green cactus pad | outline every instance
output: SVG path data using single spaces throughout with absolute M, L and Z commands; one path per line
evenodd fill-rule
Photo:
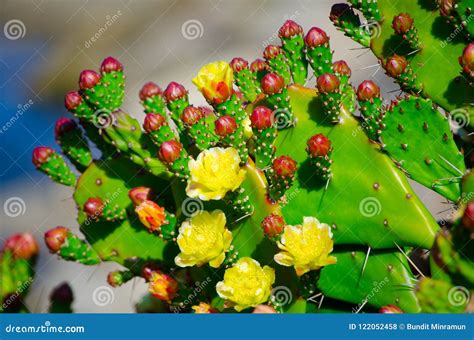
M 282 43 L 282 47 L 285 53 L 287 59 L 294 83 L 301 85 L 304 85 L 306 82 L 308 71 L 308 63 L 306 59 L 305 52 L 305 46 L 304 39 L 302 34 L 297 34 L 289 38 L 281 38 Z
M 361 24 L 359 16 L 352 11 L 348 9 L 343 12 L 339 17 L 333 19 L 331 18 L 335 26 L 347 36 L 360 44 L 365 47 L 370 47 L 371 36 L 370 32 Z
M 285 54 L 284 55 L 283 53 L 278 55 L 273 58 L 269 59 L 266 60 L 268 65 L 271 72 L 277 74 L 283 78 L 286 85 L 290 84 L 291 82 L 291 74 L 290 70 Z
M 38 169 L 44 173 L 49 177 L 55 182 L 68 186 L 74 186 L 76 182 L 76 177 L 68 165 L 62 157 L 58 153 L 54 152 L 48 157 L 47 161 L 38 166 Z
M 112 122 L 102 129 L 105 133 L 105 140 L 116 147 L 119 150 L 127 154 L 134 163 L 145 168 L 154 175 L 164 178 L 169 178 L 169 175 L 165 166 L 161 161 L 156 158 L 157 150 L 147 135 L 142 132 L 139 122 L 123 111 L 117 111 L 112 114 Z M 146 145 L 147 147 L 143 149 L 142 145 Z
M 202 151 L 207 149 L 217 144 L 219 139 L 215 132 L 215 125 L 214 123 L 216 118 L 213 114 L 202 118 L 195 124 L 188 128 L 188 134 L 191 140 L 194 140 L 197 148 Z
M 408 56 L 410 63 L 417 78 L 423 85 L 422 95 L 431 99 L 445 109 L 449 111 L 462 108 L 466 109 L 470 117 L 474 116 L 474 107 L 468 104 L 474 102 L 474 92 L 467 82 L 462 79 L 457 79 L 461 70 L 457 59 L 461 55 L 466 44 L 461 34 L 453 39 L 449 36 L 454 32 L 452 26 L 446 22 L 445 18 L 441 17 L 438 12 L 424 6 L 421 1 L 400 1 L 394 4 L 392 0 L 378 0 L 378 7 L 385 19 L 377 29 L 378 35 L 371 41 L 371 48 L 377 57 L 384 60 L 394 54 L 407 55 L 410 51 L 403 42 L 402 37 L 396 35 L 391 27 L 392 18 L 402 12 L 411 14 L 415 23 L 424 23 L 417 26 L 419 39 L 423 47 L 422 51 Z M 439 71 L 442 66 L 442 72 Z
M 63 154 L 67 156 L 70 161 L 76 166 L 77 170 L 83 172 L 92 161 L 92 155 L 88 145 L 87 141 L 84 137 L 82 132 L 79 127 L 75 126 L 72 130 L 65 133 L 61 133 L 58 137 L 57 142 L 61 147 Z
M 282 210 L 288 224 L 300 224 L 302 216 L 315 216 L 321 221 L 332 225 L 336 244 L 362 244 L 377 248 L 393 248 L 395 242 L 401 246 L 406 245 L 431 247 L 438 225 L 410 187 L 403 173 L 396 168 L 390 159 L 381 153 L 378 145 L 369 142 L 356 120 L 345 111 L 341 111 L 341 122 L 335 126 L 326 122 L 321 103 L 315 91 L 292 85 L 289 92 L 297 121 L 296 128 L 280 131 L 276 140 L 277 156 L 289 154 L 299 163 L 295 183 L 286 193 L 288 203 Z M 334 150 L 332 154 L 333 163 L 331 167 L 333 175 L 325 191 L 326 182 L 317 181 L 306 152 L 306 141 L 316 133 L 323 133 L 331 140 Z M 400 219 L 400 211 L 404 212 L 404 217 Z M 365 166 L 361 166 L 361 160 L 365 161 Z
M 95 265 L 101 262 L 101 260 L 97 253 L 95 252 L 87 242 L 78 238 L 77 236 L 70 232 L 68 232 L 65 242 L 61 247 L 59 251 L 59 255 L 65 260 L 74 261 L 87 265 Z
M 14 299 L 21 299 L 26 293 L 33 282 L 34 272 L 33 268 L 34 266 L 34 261 L 22 259 L 15 259 L 10 251 L 7 251 L 0 253 L 0 303 L 0 314 L 3 310 L 4 304 L 8 308 L 10 304 L 8 300 L 9 296 L 13 301 L 10 303 L 15 303 Z M 19 296 L 11 296 L 15 294 Z
M 240 90 L 244 96 L 247 101 L 253 102 L 261 92 L 257 79 L 254 73 L 252 73 L 247 67 L 238 72 L 234 72 L 235 81 Z
M 377 21 L 377 22 L 381 21 L 383 17 L 382 14 L 384 13 L 380 13 L 379 7 L 377 3 L 377 0 L 349 0 L 349 1 L 353 6 L 361 11 L 367 20 Z
M 128 190 L 138 186 L 144 186 L 152 188 L 155 192 L 160 193 L 158 203 L 168 209 L 174 211 L 174 202 L 170 197 L 169 186 L 163 181 L 145 172 L 122 157 L 107 161 L 96 161 L 85 171 L 78 181 L 74 197 L 79 209 L 78 221 L 81 225 L 81 229 L 88 241 L 101 258 L 105 260 L 111 260 L 122 263 L 128 258 L 135 257 L 146 259 L 167 261 L 173 263 L 174 255 L 166 257 L 167 251 L 176 247 L 172 244 L 165 242 L 156 235 L 149 233 L 139 220 L 133 210 L 132 202 L 128 196 Z M 108 200 L 123 209 L 129 209 L 129 219 L 119 222 L 115 221 L 109 222 L 90 220 L 81 208 L 92 194 L 104 201 Z
M 329 73 L 333 73 L 332 65 L 333 61 L 332 60 L 333 56 L 329 44 L 324 44 L 326 45 L 322 45 L 315 47 L 307 47 L 306 56 L 307 54 L 307 59 L 312 68 L 314 72 L 314 76 L 317 77 L 323 74 Z
M 405 258 L 402 254 L 384 251 L 371 252 L 366 259 L 366 251 L 357 250 L 351 251 L 346 248 L 342 250 L 337 250 L 333 254 L 337 259 L 337 264 L 323 267 L 318 283 L 318 287 L 325 296 L 349 302 L 354 304 L 353 313 L 362 309 L 364 304 L 378 308 L 390 304 L 397 306 L 405 313 L 412 313 L 419 312 L 419 306 L 412 287 L 415 282 Z
M 385 128 L 382 132 L 382 138 L 385 150 L 412 179 L 439 193 L 452 201 L 457 201 L 461 193 L 460 188 L 461 178 L 465 171 L 463 157 L 454 143 L 447 118 L 434 108 L 431 100 L 414 97 L 409 97 L 400 101 L 388 110 L 384 119 Z

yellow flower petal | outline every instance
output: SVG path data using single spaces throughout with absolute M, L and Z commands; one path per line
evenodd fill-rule
M 176 266 L 185 267 L 197 265 L 199 266 L 208 263 L 215 268 L 219 267 L 225 259 L 225 254 L 231 246 L 232 234 L 226 227 L 226 218 L 224 213 L 218 209 L 212 212 L 203 211 L 187 220 L 182 223 L 179 229 L 179 234 L 177 238 L 177 243 L 181 251 L 175 258 Z
M 337 263 L 335 256 L 329 256 L 333 249 L 332 233 L 329 225 L 319 222 L 315 217 L 304 217 L 303 225 L 291 226 L 286 226 L 280 241 L 277 244 L 281 251 L 274 256 L 274 260 L 281 265 L 286 266 L 294 266 L 297 275 L 300 276 L 311 270 L 317 270 L 324 266 Z
M 199 197 L 202 201 L 222 199 L 229 191 L 235 191 L 242 183 L 245 178 L 246 171 L 240 168 L 240 158 L 237 151 L 233 148 L 223 148 L 218 147 L 203 151 L 199 154 L 196 160 L 191 159 L 188 166 L 190 171 L 190 178 L 187 185 L 186 192 L 189 197 Z
M 249 257 L 245 257 L 240 259 L 230 268 L 225 271 L 224 280 L 217 283 L 216 290 L 220 297 L 233 303 L 235 310 L 240 311 L 264 303 L 269 299 L 275 279 L 274 269 L 268 266 L 261 267 L 258 262 Z

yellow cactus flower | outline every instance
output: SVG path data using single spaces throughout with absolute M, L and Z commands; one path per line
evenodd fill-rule
M 285 226 L 281 239 L 277 244 L 282 251 L 274 256 L 275 261 L 281 265 L 286 266 L 294 266 L 298 277 L 311 270 L 317 270 L 324 266 L 336 263 L 337 259 L 333 256 L 328 255 L 333 251 L 332 233 L 329 225 L 319 222 L 315 217 L 304 217 L 303 225 L 291 226 L 289 225 Z
M 240 158 L 236 149 L 232 148 L 225 148 L 215 147 L 201 152 L 198 156 L 196 160 L 191 159 L 188 164 L 190 176 L 186 190 L 187 195 L 194 198 L 199 197 L 202 201 L 222 199 L 229 191 L 235 191 L 241 184 L 245 177 L 245 170 L 240 168 Z
M 203 66 L 196 77 L 192 81 L 210 104 L 218 105 L 227 100 L 232 95 L 233 72 L 229 64 L 223 61 L 217 61 Z
M 158 271 L 157 271 L 152 274 L 149 283 L 149 292 L 155 297 L 159 299 L 164 301 L 169 302 L 176 296 L 178 289 L 178 284 L 176 280 L 171 277 L 171 276 Z
M 236 305 L 234 307 L 238 312 L 250 307 L 254 307 L 267 301 L 271 295 L 272 285 L 275 280 L 275 270 L 268 266 L 261 267 L 258 261 L 248 257 L 243 257 L 232 267 L 226 270 L 224 276 L 224 280 L 217 283 L 216 290 L 220 297 L 229 301 Z
M 179 229 L 179 234 L 177 238 L 177 242 L 181 252 L 175 257 L 175 263 L 181 267 L 185 267 L 197 265 L 199 266 L 209 262 L 210 267 L 218 268 L 225 259 L 225 252 L 230 249 L 232 238 L 232 233 L 226 227 L 226 217 L 224 213 L 218 209 L 212 212 L 203 211 L 182 223 Z
M 210 306 L 209 304 L 204 302 L 200 302 L 199 305 L 196 305 L 192 306 L 192 308 L 196 314 L 203 314 L 218 313 L 218 311 Z
M 150 200 L 145 200 L 137 206 L 136 206 L 135 210 L 142 224 L 146 226 L 150 231 L 158 231 L 165 222 L 166 216 L 164 208 L 160 206 L 154 202 Z

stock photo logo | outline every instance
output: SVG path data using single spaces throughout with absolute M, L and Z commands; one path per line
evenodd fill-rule
M 421 314 L 463 313 L 472 312 L 472 263 L 470 255 L 474 218 L 474 182 L 471 132 L 474 97 L 473 85 L 472 23 L 463 0 L 457 6 L 432 8 L 420 1 L 342 1 L 338 4 L 305 1 L 249 2 L 248 9 L 222 2 L 201 4 L 199 10 L 185 1 L 170 4 L 123 1 L 102 10 L 90 1 L 63 17 L 60 35 L 32 20 L 31 14 L 10 13 L 4 23 L 4 43 L 30 47 L 38 65 L 34 79 L 19 68 L 11 80 L 25 85 L 0 133 L 4 135 L 19 131 L 32 138 L 30 143 L 19 141 L 13 145 L 18 159 L 32 157 L 19 182 L 10 182 L 2 201 L 9 235 L 1 234 L 5 244 L 0 253 L 0 272 L 8 289 L 0 293 L 4 310 L 42 312 L 50 309 L 44 300 L 54 295 L 37 292 L 56 278 L 78 272 L 64 291 L 69 312 L 232 313 L 374 313 Z M 59 26 L 57 13 L 39 2 L 47 19 Z M 33 33 L 48 48 L 40 49 L 30 41 Z M 58 261 L 70 269 L 61 272 L 49 263 Z M 83 273 L 88 269 L 95 285 L 86 284 Z M 35 120 L 19 119 L 28 112 Z M 37 244 L 44 231 L 43 247 Z M 69 45 L 59 40 L 68 35 Z

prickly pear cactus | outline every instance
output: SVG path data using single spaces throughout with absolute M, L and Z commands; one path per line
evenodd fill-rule
M 33 236 L 27 232 L 23 234 L 15 234 L 6 239 L 0 253 L 0 300 L 2 304 L 0 306 L 0 313 L 27 313 L 29 308 L 22 302 L 32 284 L 34 279 L 34 267 L 39 250 L 39 246 Z
M 64 158 L 51 148 L 39 147 L 33 153 L 33 163 L 55 181 L 73 188 L 83 238 L 61 226 L 51 229 L 44 237 L 49 249 L 64 259 L 92 266 L 104 261 L 115 261 L 123 267 L 109 274 L 107 280 L 114 288 L 140 276 L 149 285 L 149 293 L 137 306 L 138 311 L 213 313 L 227 311 L 283 312 L 300 313 L 343 311 L 419 312 L 422 307 L 416 289 L 417 277 L 424 274 L 411 267 L 410 250 L 416 248 L 430 249 L 435 242 L 439 226 L 407 182 L 408 176 L 458 204 L 461 196 L 461 177 L 465 171 L 463 158 L 455 143 L 446 118 L 430 100 L 419 98 L 419 90 L 385 107 L 376 83 L 364 83 L 355 91 L 350 82 L 351 69 L 344 61 L 333 61 L 329 38 L 323 30 L 313 26 L 305 35 L 303 28 L 293 21 L 286 21 L 279 31 L 283 46 L 268 46 L 263 53 L 263 58 L 250 63 L 239 57 L 230 62 L 220 61 L 203 66 L 192 81 L 210 106 L 200 107 L 189 104 L 187 89 L 174 81 L 163 90 L 153 82 L 146 83 L 138 95 L 144 108 L 143 126 L 122 108 L 124 92 L 124 68 L 120 62 L 110 56 L 104 60 L 99 72 L 84 70 L 79 77 L 79 90 L 66 93 L 65 105 L 78 121 L 55 131 L 75 131 L 66 138 L 57 135 L 63 153 L 81 174 L 76 179 Z M 355 6 L 378 21 L 383 14 L 374 2 L 353 2 Z M 350 11 L 347 17 L 330 17 L 335 22 L 345 22 L 345 33 L 351 35 L 349 26 L 357 22 Z M 100 159 L 91 160 L 87 138 L 103 152 Z M 413 87 L 419 86 L 408 78 L 419 69 L 405 69 L 402 78 Z M 362 117 L 354 116 L 356 93 Z M 365 44 L 369 38 L 358 29 L 358 40 Z M 304 85 L 312 73 L 316 79 L 316 85 Z

